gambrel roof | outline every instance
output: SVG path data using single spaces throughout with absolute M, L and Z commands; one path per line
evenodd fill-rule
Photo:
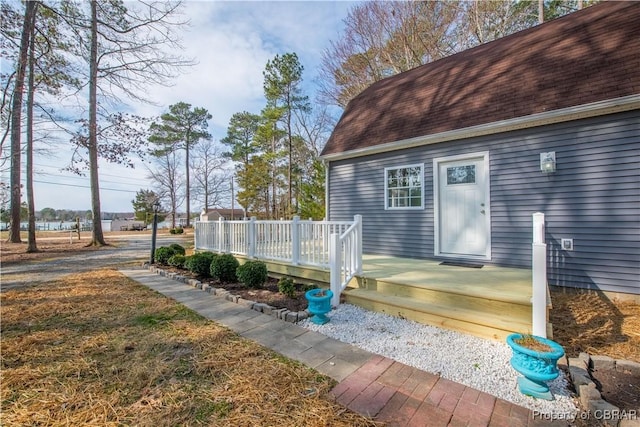
M 628 110 L 640 107 L 640 2 L 612 2 L 599 3 L 585 9 L 376 82 L 350 101 L 321 154 L 327 159 L 338 158 L 348 153 L 352 156 L 401 147 L 399 143 L 432 136 L 445 135 L 461 129 L 471 130 L 466 135 L 482 134 L 482 127 L 492 123 L 516 123 L 516 119 L 526 117 L 546 117 L 545 113 L 561 110 L 568 117 L 572 107 L 598 104 L 608 100 L 622 100 Z M 615 112 L 615 104 L 608 103 L 609 112 Z M 541 125 L 531 121 L 528 126 Z

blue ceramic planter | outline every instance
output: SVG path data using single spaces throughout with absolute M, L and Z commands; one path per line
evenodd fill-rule
M 313 289 L 306 292 L 305 296 L 308 302 L 308 311 L 313 315 L 310 319 L 313 323 L 321 325 L 326 323 L 330 320 L 326 315 L 331 309 L 331 299 L 333 296 L 332 290 Z M 319 292 L 324 294 L 322 296 L 318 296 Z
M 532 337 L 544 344 L 548 345 L 552 349 L 549 351 L 536 351 L 518 344 L 516 341 L 522 338 L 523 334 L 512 334 L 507 337 L 506 342 L 513 349 L 513 354 L 510 362 L 512 367 L 525 377 L 518 377 L 518 384 L 520 392 L 526 395 L 542 399 L 553 400 L 553 397 L 546 383 L 558 377 L 557 361 L 564 355 L 564 349 L 557 342 L 537 336 Z

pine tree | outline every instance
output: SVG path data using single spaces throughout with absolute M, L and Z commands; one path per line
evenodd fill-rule
M 186 224 L 187 228 L 190 224 L 190 152 L 193 146 L 203 140 L 211 140 L 211 135 L 207 132 L 208 122 L 212 117 L 205 108 L 193 107 L 189 103 L 180 102 L 169 107 L 169 112 L 164 114 L 160 118 L 160 123 L 153 123 L 150 127 L 151 135 L 148 140 L 158 147 L 159 152 L 176 150 L 181 149 L 185 151 L 185 181 L 186 213 L 187 215 Z

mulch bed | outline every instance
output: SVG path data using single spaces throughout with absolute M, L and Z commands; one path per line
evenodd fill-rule
M 238 295 L 244 299 L 267 304 L 276 308 L 285 308 L 293 312 L 306 310 L 308 303 L 304 295 L 309 286 L 301 284 L 295 284 L 296 290 L 294 297 L 291 298 L 279 292 L 278 285 L 278 279 L 270 277 L 267 282 L 258 289 L 250 289 L 240 282 L 227 283 L 223 283 L 218 280 L 193 274 L 187 270 L 163 265 L 159 267 L 166 271 L 175 272 L 186 277 L 196 279 L 214 288 L 222 288 L 234 295 Z
M 307 308 L 308 303 L 304 295 L 306 289 L 304 285 L 296 284 L 297 290 L 293 299 L 279 292 L 277 284 L 277 279 L 270 278 L 260 289 L 247 289 L 242 283 L 221 283 L 217 281 L 206 279 L 200 279 L 203 283 L 207 283 L 211 286 L 217 288 L 223 288 L 235 295 L 240 295 L 243 299 L 265 303 L 276 308 L 285 308 L 293 312 L 302 311 Z
M 581 352 L 612 357 L 616 359 L 628 360 L 640 363 L 640 307 L 637 303 L 612 300 L 601 292 L 553 288 L 551 295 L 553 307 L 550 313 L 550 319 L 553 325 L 554 339 L 564 347 L 568 357 L 577 357 Z M 606 369 L 593 372 L 593 378 L 604 399 L 623 410 L 637 410 L 640 406 L 640 377 Z
M 629 373 L 625 373 L 614 370 L 596 370 L 590 373 L 594 381 L 604 400 L 616 406 L 622 410 L 628 411 L 640 409 L 640 377 Z

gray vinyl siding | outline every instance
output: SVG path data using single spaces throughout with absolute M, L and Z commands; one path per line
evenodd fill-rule
M 418 258 L 434 258 L 433 158 L 489 151 L 491 188 L 491 259 L 488 264 L 530 268 L 531 258 L 532 213 L 545 212 L 549 265 L 548 276 L 550 284 L 640 294 L 640 110 L 629 112 L 513 132 L 430 145 L 399 151 L 331 162 L 329 184 L 329 218 L 336 220 L 351 219 L 356 213 L 363 216 L 363 252 Z M 424 163 L 425 210 L 384 210 L 384 167 Z M 556 151 L 557 172 L 548 175 L 539 172 L 539 152 Z M 559 244 L 562 238 L 574 238 L 574 251 L 562 251 Z

